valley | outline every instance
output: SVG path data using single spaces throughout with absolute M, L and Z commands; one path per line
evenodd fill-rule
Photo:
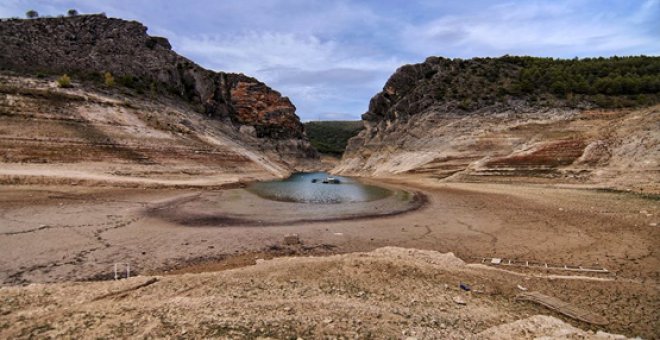
M 421 63 L 401 66 L 372 99 L 361 121 L 301 121 L 290 98 L 249 75 L 206 69 L 174 51 L 168 39 L 150 35 L 142 23 L 93 14 L 0 21 L 0 338 L 448 338 L 452 339 L 535 338 L 624 339 L 628 337 L 658 338 L 660 301 L 660 105 L 660 58 L 649 56 L 569 59 L 506 56 L 470 59 L 430 57 Z

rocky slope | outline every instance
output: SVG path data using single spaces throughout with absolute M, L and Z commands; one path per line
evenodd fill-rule
M 402 66 L 387 82 L 383 91 L 372 99 L 367 113 L 362 116 L 366 129 L 350 141 L 342 162 L 335 169 L 337 173 L 382 176 L 411 173 L 451 180 L 464 180 L 557 182 L 609 186 L 659 192 L 660 154 L 660 106 L 655 105 L 658 93 L 618 94 L 605 95 L 607 88 L 600 89 L 599 81 L 611 78 L 593 76 L 587 86 L 594 84 L 591 92 L 583 94 L 561 94 L 542 88 L 524 92 L 526 68 L 506 57 L 499 59 L 451 60 L 431 57 L 422 64 Z M 637 91 L 657 91 L 655 82 L 660 79 L 660 70 L 655 70 L 658 58 L 648 58 L 649 70 L 644 66 L 647 59 L 643 58 L 633 66 L 626 64 L 625 68 L 639 71 L 639 75 L 630 78 L 646 85 L 636 87 Z M 573 76 L 566 76 L 569 84 Z M 596 64 L 596 70 L 605 66 Z M 641 98 L 643 102 L 632 101 Z
M 308 141 L 293 105 L 289 100 L 256 79 L 243 75 L 206 70 L 174 52 L 166 39 L 147 35 L 147 28 L 138 22 L 107 18 L 102 15 L 87 15 L 63 18 L 46 18 L 30 20 L 3 20 L 0 24 L 0 118 L 3 122 L 0 132 L 0 142 L 5 150 L 0 161 L 9 164 L 24 163 L 81 163 L 122 160 L 118 164 L 155 164 L 167 169 L 167 162 L 182 165 L 178 170 L 195 165 L 208 168 L 218 167 L 220 172 L 260 171 L 264 174 L 283 175 L 300 165 L 317 159 L 316 152 Z M 73 79 L 73 88 L 58 88 L 55 79 L 66 73 Z
M 551 316 L 535 315 L 551 313 L 530 303 L 513 301 L 518 291 L 513 283 L 522 280 L 521 274 L 497 274 L 478 265 L 468 265 L 451 254 L 390 247 L 369 252 L 318 258 L 285 258 L 257 261 L 257 265 L 229 271 L 191 275 L 178 275 L 155 278 L 139 277 L 120 281 L 8 287 L 0 288 L 0 336 L 5 338 L 56 337 L 88 338 L 92 337 L 221 338 L 333 338 L 337 337 L 376 338 L 509 339 L 555 339 L 627 339 L 598 330 L 581 330 Z M 472 282 L 475 290 L 466 292 L 457 287 L 460 281 Z M 548 281 L 523 275 L 527 286 Z

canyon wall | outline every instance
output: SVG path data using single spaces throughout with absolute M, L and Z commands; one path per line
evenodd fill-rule
M 402 66 L 388 81 L 381 92 L 372 98 L 368 111 L 363 116 L 365 130 L 350 140 L 342 161 L 335 169 L 336 173 L 367 176 L 389 176 L 403 174 L 416 174 L 451 181 L 511 181 L 592 184 L 651 191 L 657 191 L 660 178 L 660 108 L 657 104 L 657 94 L 613 94 L 605 96 L 597 91 L 576 95 L 531 89 L 520 91 L 521 75 L 527 69 L 506 57 L 499 59 L 451 60 L 440 58 L 430 58 L 422 64 Z M 652 69 L 651 82 L 659 78 L 660 70 Z M 638 67 L 645 67 L 644 58 Z M 651 58 L 654 64 L 660 58 Z
M 160 148 L 160 157 L 195 160 L 201 157 L 192 150 L 215 150 L 218 138 L 233 144 L 231 148 L 254 154 L 251 158 L 259 163 L 270 163 L 269 172 L 281 175 L 317 161 L 318 155 L 308 141 L 301 123 L 290 100 L 256 79 L 244 75 L 207 70 L 174 52 L 166 38 L 148 36 L 146 27 L 140 23 L 96 15 L 82 15 L 63 18 L 42 18 L 29 20 L 11 19 L 0 21 L 0 72 L 3 76 L 0 83 L 0 119 L 6 121 L 0 135 L 6 151 L 0 161 L 24 163 L 45 162 L 81 162 L 93 160 L 88 155 L 104 153 L 101 141 L 124 148 L 124 154 L 147 153 Z M 58 149 L 58 141 L 74 142 L 96 150 L 91 153 L 47 152 L 39 149 Z M 25 150 L 25 145 L 17 142 L 17 135 L 30 135 L 30 143 L 45 142 Z M 71 77 L 71 86 L 57 86 L 56 80 L 65 73 Z M 155 142 L 154 148 L 138 146 L 139 142 L 148 143 L 156 135 L 168 139 Z M 228 163 L 226 158 L 218 155 L 203 161 L 221 164 Z M 179 147 L 187 150 L 171 151 Z M 72 135 L 72 128 L 79 132 Z

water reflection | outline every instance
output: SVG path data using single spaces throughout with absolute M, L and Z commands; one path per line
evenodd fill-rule
M 326 204 L 337 203 L 363 202 L 372 201 L 384 198 L 392 194 L 390 190 L 376 186 L 363 184 L 350 178 L 338 176 L 332 176 L 340 182 L 337 184 L 326 184 L 321 182 L 331 175 L 324 172 L 316 172 L 312 173 L 297 173 L 284 180 L 278 181 L 260 182 L 249 185 L 247 190 L 263 198 L 280 201 Z

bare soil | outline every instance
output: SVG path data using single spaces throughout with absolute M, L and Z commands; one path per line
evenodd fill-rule
M 593 339 L 622 339 L 595 329 L 585 331 L 566 324 L 554 313 L 527 302 L 515 301 L 515 282 L 521 282 L 533 289 L 543 289 L 548 279 L 495 272 L 465 263 L 451 254 L 391 247 L 386 247 L 367 253 L 354 253 L 320 258 L 314 257 L 281 258 L 261 262 L 253 266 L 218 272 L 157 277 L 135 277 L 127 280 L 86 283 L 71 283 L 1 288 L 0 296 L 0 338 L 54 337 L 77 338 L 127 338 L 144 337 L 167 338 L 369 338 L 516 339 L 550 338 Z M 459 287 L 460 282 L 469 282 L 473 290 L 465 291 Z M 599 289 L 611 283 L 596 282 L 588 284 Z M 590 325 L 578 324 L 584 329 Z
M 507 282 L 507 288 L 495 288 L 490 294 L 506 300 L 515 298 L 516 284 L 566 300 L 608 319 L 608 325 L 599 329 L 631 336 L 658 337 L 660 261 L 658 256 L 660 204 L 656 196 L 536 185 L 444 183 L 422 177 L 378 179 L 381 184 L 423 193 L 429 202 L 421 208 L 392 216 L 355 219 L 348 214 L 345 219 L 338 219 L 334 211 L 330 220 L 304 221 L 306 211 L 292 203 L 266 201 L 242 189 L 156 189 L 37 186 L 3 186 L 0 190 L 0 275 L 3 286 L 39 283 L 112 279 L 114 263 L 130 263 L 133 274 L 177 274 L 224 270 L 255 264 L 260 259 L 370 251 L 387 245 L 450 252 L 469 263 L 481 263 L 481 257 L 494 257 L 554 265 L 605 267 L 610 274 L 594 274 L 511 267 L 489 270 L 488 275 Z M 210 209 L 209 198 L 220 206 L 213 214 L 232 213 L 231 207 L 244 206 L 260 219 L 258 225 L 231 224 L 225 220 L 197 225 L 151 213 L 159 208 L 176 213 L 181 206 L 200 204 Z M 298 233 L 303 244 L 290 246 L 282 245 L 283 236 Z M 278 214 L 284 210 L 296 220 L 283 224 Z M 541 307 L 525 306 L 532 313 L 549 313 Z M 574 275 L 589 276 L 594 280 L 574 279 Z M 583 328 L 589 326 L 580 322 L 563 319 Z M 467 283 L 481 284 L 479 279 Z

